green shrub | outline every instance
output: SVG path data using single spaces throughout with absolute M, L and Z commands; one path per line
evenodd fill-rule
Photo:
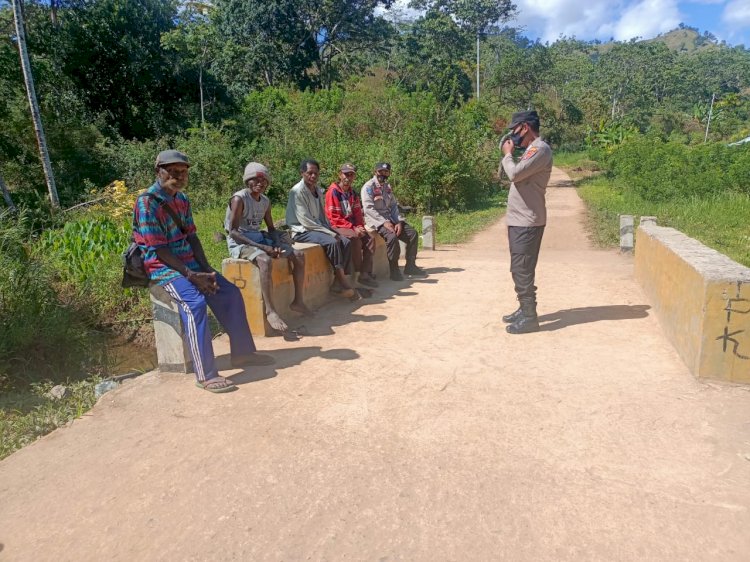
M 607 166 L 625 188 L 631 190 L 646 201 L 668 201 L 676 199 L 710 197 L 727 192 L 750 193 L 750 147 L 743 146 L 731 147 L 719 143 L 691 146 L 673 141 L 663 142 L 656 134 L 634 137 L 622 144 L 606 158 Z
M 0 214 L 0 323 L 3 327 L 3 334 L 0 338 L 0 389 L 12 388 L 25 381 L 28 374 L 38 379 L 50 374 L 56 369 L 74 369 L 80 364 L 85 348 L 86 327 L 82 323 L 75 309 L 59 298 L 55 290 L 51 272 L 44 262 L 33 255 L 28 246 L 28 226 L 26 217 L 22 214 L 18 219 L 5 214 Z

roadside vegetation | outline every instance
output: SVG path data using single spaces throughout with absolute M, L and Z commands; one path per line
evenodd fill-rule
M 636 138 L 608 152 L 595 150 L 566 155 L 556 160 L 574 179 L 589 211 L 589 229 L 595 242 L 603 246 L 617 246 L 619 242 L 619 214 L 633 214 L 637 224 L 641 216 L 656 216 L 660 225 L 675 228 L 744 265 L 750 266 L 750 154 L 749 146 L 728 146 L 716 143 L 689 147 L 681 143 L 664 142 L 657 138 L 645 136 Z

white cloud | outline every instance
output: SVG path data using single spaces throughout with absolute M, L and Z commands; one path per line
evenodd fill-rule
M 676 0 L 643 0 L 626 9 L 615 26 L 615 40 L 628 40 L 635 37 L 649 38 L 677 27 L 681 20 Z
M 722 14 L 722 21 L 732 29 L 738 29 L 746 26 L 750 26 L 750 3 L 746 0 L 732 0 L 726 5 Z
M 518 17 L 508 25 L 522 27 L 526 36 L 533 39 L 538 38 L 545 42 L 553 42 L 561 36 L 579 38 L 585 40 L 598 39 L 606 41 L 612 38 L 623 41 L 638 37 L 647 39 L 674 29 L 682 22 L 688 21 L 680 7 L 690 14 L 689 4 L 715 5 L 717 17 L 724 4 L 722 19 L 725 30 L 732 35 L 743 33 L 750 24 L 750 0 L 588 0 L 584 2 L 580 0 L 513 0 L 518 9 Z M 418 17 L 419 13 L 407 8 L 408 0 L 397 0 L 394 5 L 400 15 L 394 19 Z

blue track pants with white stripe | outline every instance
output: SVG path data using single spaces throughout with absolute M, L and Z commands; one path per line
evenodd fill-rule
M 242 295 L 236 286 L 217 273 L 216 278 L 220 289 L 213 295 L 204 295 L 192 283 L 182 276 L 169 283 L 163 287 L 177 303 L 184 327 L 184 338 L 191 354 L 197 379 L 201 382 L 218 376 L 213 349 L 208 319 L 207 306 L 212 311 L 229 336 L 231 355 L 237 358 L 253 353 L 256 349 L 247 321 Z

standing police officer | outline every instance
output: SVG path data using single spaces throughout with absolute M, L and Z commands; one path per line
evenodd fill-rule
M 508 325 L 505 330 L 513 335 L 538 331 L 539 327 L 536 309 L 535 271 L 546 221 L 545 195 L 552 168 L 552 150 L 539 136 L 540 122 L 536 111 L 521 111 L 513 114 L 509 127 L 511 135 L 501 146 L 503 154 L 501 164 L 511 182 L 506 217 L 511 258 L 511 272 L 520 308 L 502 318 Z M 518 161 L 514 160 L 512 153 L 515 147 L 526 149 Z

